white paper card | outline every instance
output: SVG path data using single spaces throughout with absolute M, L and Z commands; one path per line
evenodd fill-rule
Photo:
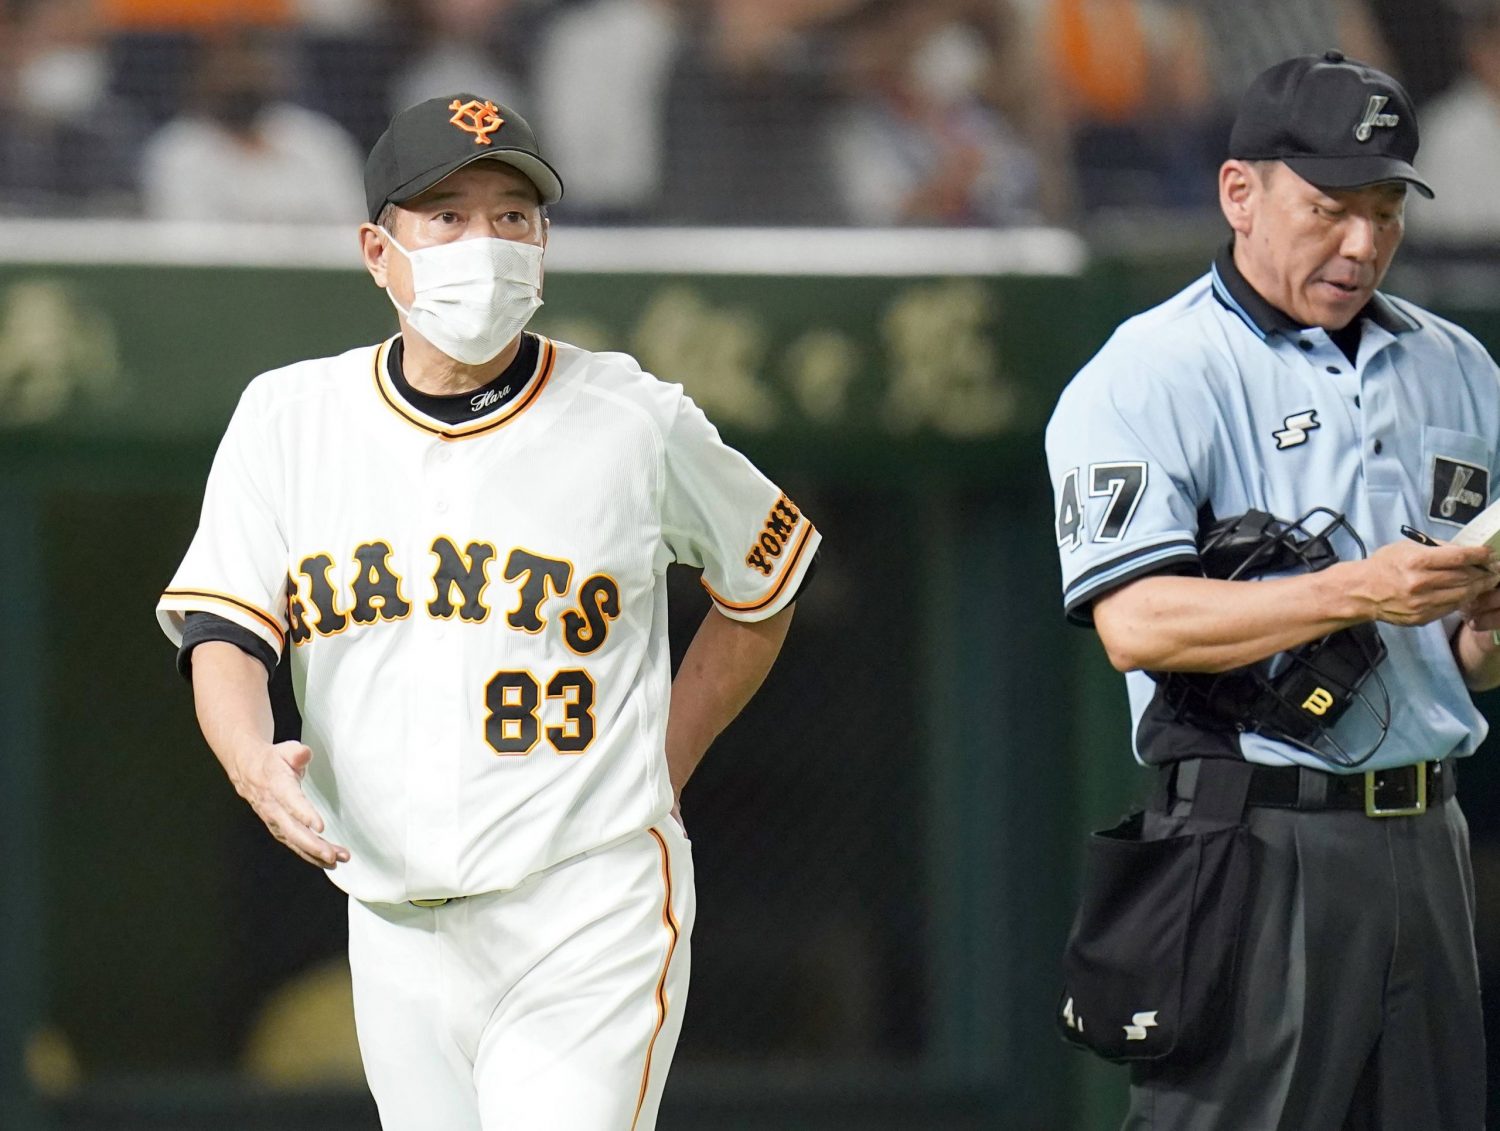
M 1461 529 L 1451 540 L 1453 545 L 1468 546 L 1487 545 L 1500 553 L 1500 500 L 1489 506 Z

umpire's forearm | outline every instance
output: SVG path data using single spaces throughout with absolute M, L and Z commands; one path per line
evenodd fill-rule
M 735 718 L 754 695 L 777 658 L 791 622 L 794 606 L 789 606 L 766 620 L 748 623 L 733 620 L 711 608 L 694 637 L 674 679 L 666 735 L 666 755 L 674 796 L 678 796 L 714 739 Z
M 266 669 L 262 663 L 233 644 L 222 641 L 208 641 L 194 648 L 192 654 L 192 681 L 196 714 L 203 735 L 233 783 L 239 789 L 238 752 L 249 746 L 266 746 L 274 740 L 274 726 Z
M 1138 670 L 1218 672 L 1249 664 L 1342 628 L 1358 619 L 1349 614 L 1347 597 L 1331 579 L 1332 569 L 1320 573 L 1252 582 L 1169 576 L 1148 577 L 1131 583 L 1097 601 L 1094 611 L 1095 623 L 1113 666 L 1122 671 Z

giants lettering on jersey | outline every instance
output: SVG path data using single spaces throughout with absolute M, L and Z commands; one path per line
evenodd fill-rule
M 403 590 L 406 582 L 391 565 L 392 547 L 388 541 L 371 540 L 355 548 L 350 586 L 338 587 L 329 576 L 336 563 L 328 553 L 307 554 L 285 581 L 290 642 L 298 647 L 317 636 L 333 636 L 351 626 L 406 619 L 413 609 Z M 471 540 L 463 550 L 445 535 L 433 540 L 432 596 L 423 605 L 429 617 L 479 624 L 487 620 L 492 610 L 485 598 L 490 581 L 487 566 L 498 557 L 494 544 Z M 574 569 L 571 562 L 515 547 L 506 556 L 502 576 L 506 581 L 519 582 L 516 606 L 505 615 L 508 627 L 534 636 L 544 630 L 548 621 L 541 610 L 547 599 L 569 597 Z M 586 578 L 578 588 L 578 600 L 557 618 L 566 647 L 580 655 L 595 653 L 606 641 L 611 624 L 621 613 L 619 583 L 602 572 Z
M 761 531 L 744 560 L 747 565 L 760 571 L 763 575 L 768 576 L 774 571 L 774 559 L 779 557 L 791 539 L 791 535 L 803 518 L 786 495 L 782 495 L 769 513 Z

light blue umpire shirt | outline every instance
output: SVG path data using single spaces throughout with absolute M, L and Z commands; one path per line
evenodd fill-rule
M 1064 389 L 1046 431 L 1066 613 L 1075 624 L 1092 624 L 1092 602 L 1126 582 L 1157 572 L 1195 573 L 1200 516 L 1230 517 L 1255 508 L 1290 521 L 1321 505 L 1343 513 L 1370 551 L 1398 539 L 1404 523 L 1446 540 L 1488 504 L 1500 442 L 1500 370 L 1468 332 L 1410 303 L 1377 293 L 1361 313 L 1356 360 L 1352 363 L 1327 331 L 1300 325 L 1262 299 L 1240 275 L 1226 247 L 1207 274 L 1164 303 L 1125 322 Z M 1391 699 L 1390 734 L 1361 771 L 1472 753 L 1487 732 L 1449 646 L 1460 619 L 1456 614 L 1422 627 L 1377 626 L 1390 653 L 1378 669 Z M 1180 734 L 1159 728 L 1160 704 L 1148 712 L 1157 684 L 1142 671 L 1127 674 L 1136 758 L 1154 764 L 1185 756 Z M 1258 734 L 1225 737 L 1251 762 L 1333 768 L 1307 752 Z M 1333 738 L 1354 754 L 1370 749 L 1380 736 L 1377 720 L 1355 703 L 1333 728 Z M 1334 545 L 1344 561 L 1360 554 L 1352 539 L 1337 534 Z

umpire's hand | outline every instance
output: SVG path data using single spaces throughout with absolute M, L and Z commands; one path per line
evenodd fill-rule
M 1405 539 L 1384 546 L 1362 562 L 1351 562 L 1352 595 L 1368 607 L 1370 619 L 1408 626 L 1425 624 L 1468 606 L 1500 585 L 1500 575 L 1491 568 L 1496 558 L 1487 546 L 1470 547 L 1447 544 L 1426 546 Z
M 1465 626 L 1478 633 L 1500 633 L 1500 588 L 1495 588 L 1477 597 L 1462 608 Z M 1500 639 L 1493 643 L 1500 644 Z
M 1460 609 L 1464 619 L 1452 639 L 1453 652 L 1469 688 L 1477 692 L 1500 686 L 1500 587 L 1481 594 Z

